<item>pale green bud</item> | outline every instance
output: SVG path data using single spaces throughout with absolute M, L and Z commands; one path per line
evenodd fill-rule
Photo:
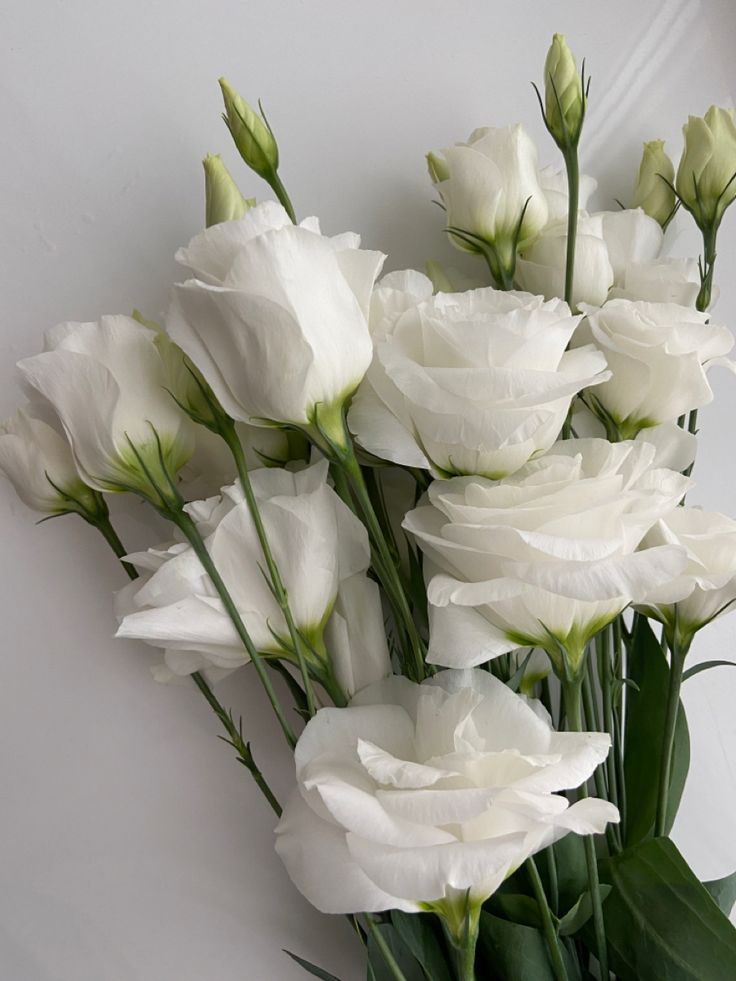
M 676 202 L 676 198 L 673 188 L 675 176 L 674 165 L 664 149 L 664 140 L 654 140 L 644 144 L 644 149 L 632 202 L 632 208 L 640 208 L 664 227 L 672 215 Z
M 711 106 L 703 118 L 691 116 L 683 128 L 685 148 L 677 173 L 676 188 L 684 206 L 690 211 L 701 229 L 717 226 L 726 209 L 736 197 L 736 123 L 733 110 Z
M 243 159 L 254 172 L 265 179 L 271 177 L 278 167 L 278 148 L 274 137 L 266 122 L 229 84 L 223 77 L 219 81 L 223 96 L 225 108 L 223 118 Z
M 426 156 L 427 165 L 430 178 L 434 184 L 442 182 L 449 178 L 449 168 L 445 160 L 433 152 L 429 152 Z
M 206 220 L 206 227 L 230 220 L 236 220 L 242 218 L 246 212 L 255 205 L 255 199 L 248 199 L 244 198 L 224 163 L 219 155 L 208 154 L 203 163 L 205 174 Z
M 545 118 L 546 124 L 556 143 L 562 148 L 574 146 L 579 138 L 585 110 L 585 94 L 583 90 L 583 81 L 576 65 L 575 59 L 563 35 L 555 33 L 545 63 L 544 73 L 545 89 Z

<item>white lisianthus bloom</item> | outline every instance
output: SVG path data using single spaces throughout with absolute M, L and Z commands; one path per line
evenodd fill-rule
M 575 342 L 588 346 L 592 342 L 606 357 L 612 376 L 587 396 L 592 406 L 613 422 L 622 438 L 632 437 L 642 429 L 672 421 L 691 410 L 707 405 L 714 396 L 706 375 L 710 367 L 721 364 L 734 370 L 735 364 L 725 357 L 733 348 L 734 338 L 726 327 L 707 322 L 710 315 L 677 304 L 637 302 L 615 299 L 598 308 L 584 308 L 587 315 L 576 335 Z
M 542 705 L 518 695 L 485 671 L 443 671 L 419 685 L 397 675 L 364 689 L 345 709 L 322 709 L 307 725 L 295 749 L 297 783 L 278 826 L 276 848 L 298 890 L 323 912 L 342 913 L 399 909 L 411 912 L 431 909 L 450 920 L 467 899 L 474 912 L 529 856 L 570 832 L 581 834 L 600 833 L 620 816 L 611 803 L 590 798 L 571 805 L 559 791 L 575 788 L 590 776 L 610 751 L 610 737 L 603 733 L 556 733 Z
M 361 250 L 359 237 L 348 233 L 332 238 L 321 235 L 315 217 L 295 227 L 280 204 L 266 202 L 251 209 L 241 220 L 220 223 L 195 236 L 187 247 L 178 251 L 177 260 L 191 269 L 195 277 L 177 286 L 165 321 L 170 334 L 200 370 L 226 412 L 234 419 L 259 424 L 278 422 L 307 426 L 313 423 L 317 407 L 321 416 L 339 408 L 360 383 L 371 360 L 372 348 L 367 322 L 368 307 L 374 282 L 385 257 L 380 253 Z
M 371 325 L 376 347 L 374 361 L 349 410 L 349 425 L 360 445 L 381 458 L 405 465 L 430 469 L 435 476 L 481 473 L 496 478 L 509 474 L 550 447 L 558 437 L 573 396 L 585 386 L 595 385 L 606 377 L 604 357 L 592 350 L 565 350 L 578 322 L 563 301 L 488 288 L 433 296 L 431 282 L 423 276 L 410 271 L 386 276 L 375 291 L 371 308 Z
M 66 437 L 50 424 L 33 406 L 18 410 L 14 417 L 0 424 L 0 469 L 11 482 L 19 498 L 31 509 L 45 514 L 58 514 L 81 508 L 87 511 L 94 511 L 96 506 L 91 490 L 80 478 Z
M 356 610 L 340 613 L 345 620 L 351 615 L 370 617 L 372 609 L 382 627 L 380 604 L 376 612 L 373 598 L 346 583 L 369 567 L 370 554 L 366 530 L 326 482 L 328 463 L 321 461 L 297 473 L 278 468 L 265 468 L 251 472 L 251 481 L 274 560 L 280 570 L 295 623 L 318 656 L 323 653 L 323 631 L 341 590 L 347 589 Z M 190 545 L 177 543 L 130 556 L 128 560 L 144 574 L 118 593 L 116 611 L 120 624 L 117 636 L 140 639 L 166 649 L 166 666 L 176 675 L 188 674 L 206 667 L 232 671 L 249 659 L 213 585 Z M 258 537 L 239 484 L 225 488 L 221 497 L 186 505 L 258 651 L 284 653 L 290 646 L 288 627 L 262 572 L 263 558 Z M 361 649 L 347 627 L 335 640 L 337 662 L 349 660 L 351 649 Z M 361 664 L 355 667 L 355 678 L 375 680 L 389 669 L 384 636 L 382 669 L 372 676 Z M 343 680 L 349 672 L 349 665 L 339 667 Z M 373 664 L 379 664 L 380 654 L 373 651 Z
M 138 490 L 151 496 L 151 477 L 162 486 L 168 486 L 164 470 L 173 477 L 191 456 L 194 446 L 193 425 L 169 393 L 172 382 L 166 359 L 161 356 L 154 331 L 128 316 L 105 316 L 97 323 L 61 323 L 47 332 L 44 353 L 22 360 L 18 366 L 25 381 L 53 406 L 68 437 L 77 469 L 86 484 L 100 491 Z
M 467 141 L 441 151 L 441 157 L 433 153 L 429 155 L 430 174 L 446 208 L 448 227 L 461 229 L 495 247 L 503 257 L 512 253 L 517 232 L 519 249 L 528 247 L 547 222 L 548 215 L 546 199 L 540 184 L 536 147 L 522 126 L 517 124 L 506 128 L 476 128 Z M 462 250 L 479 251 L 467 243 L 451 236 L 453 243 Z
M 588 640 L 632 602 L 638 602 L 652 586 L 669 583 L 683 571 L 685 551 L 674 544 L 636 550 L 652 525 L 677 505 L 691 483 L 679 473 L 653 466 L 658 451 L 651 443 L 631 441 L 613 444 L 601 439 L 574 439 L 558 442 L 547 454 L 497 484 L 476 476 L 436 482 L 429 488 L 429 501 L 408 514 L 403 525 L 416 539 L 436 572 L 429 582 L 430 620 L 430 662 L 453 667 L 471 667 L 522 646 L 546 648 L 555 663 L 561 645 L 573 664 L 579 663 Z
M 695 633 L 718 616 L 733 609 L 736 598 L 736 521 L 720 513 L 709 512 L 696 508 L 683 507 L 676 509 L 658 522 L 647 534 L 642 543 L 643 547 L 654 547 L 666 544 L 676 544 L 685 548 L 687 555 L 687 565 L 676 582 L 663 588 L 651 590 L 640 605 L 640 609 L 648 616 L 664 624 L 671 642 L 676 642 L 682 651 L 688 649 Z M 686 594 L 678 602 L 672 602 L 673 594 L 676 600 L 679 595 Z
M 548 206 L 548 223 L 563 219 L 567 221 L 569 196 L 567 176 L 565 170 L 556 170 L 549 165 L 542 168 L 539 173 L 539 178 Z M 578 205 L 581 210 L 586 209 L 589 199 L 597 188 L 597 181 L 589 175 L 579 174 L 579 181 Z

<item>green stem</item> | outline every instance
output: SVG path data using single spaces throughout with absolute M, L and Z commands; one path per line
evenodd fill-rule
M 163 512 L 181 531 L 189 542 L 211 580 L 230 618 L 241 641 L 252 662 L 291 749 L 296 745 L 296 738 L 276 694 L 262 658 L 254 645 L 237 608 L 208 551 L 204 541 L 196 525 L 189 515 L 181 508 L 177 509 L 170 508 Z
M 564 150 L 563 154 L 567 173 L 568 189 L 568 216 L 564 298 L 572 310 L 573 306 L 574 271 L 578 215 L 579 193 L 579 167 L 577 145 L 573 145 Z
M 583 679 L 583 692 L 584 712 L 587 728 L 601 731 L 597 708 L 592 688 L 590 673 L 590 660 Z M 594 779 L 596 794 L 604 800 L 611 800 L 610 788 L 607 782 L 603 763 L 594 770 Z M 613 853 L 621 851 L 621 846 L 616 837 L 615 826 L 608 824 L 605 833 L 609 851 Z
M 230 714 L 224 709 L 201 672 L 193 672 L 192 679 L 229 734 L 231 744 L 239 754 L 240 761 L 246 766 L 257 785 L 278 817 L 281 817 L 281 807 L 256 764 L 249 746 L 243 739 L 240 730 L 235 725 Z M 104 516 L 93 522 L 110 546 L 116 556 L 120 558 L 128 553 L 108 517 Z M 139 577 L 136 569 L 128 563 L 120 562 L 132 581 Z
M 121 565 L 131 580 L 138 578 L 138 571 L 129 563 L 121 560 L 128 553 L 116 532 L 107 514 L 101 516 L 89 517 L 84 518 L 97 529 L 102 534 L 114 553 L 121 561 Z
M 559 890 L 557 864 L 556 858 L 553 846 L 549 846 L 544 853 L 546 858 L 547 868 L 547 872 L 550 894 L 550 905 L 552 912 L 557 916 L 559 912 Z
M 367 913 L 366 917 L 367 929 L 381 953 L 390 974 L 394 981 L 407 981 L 406 977 L 395 959 L 372 914 Z
M 288 595 L 277 564 L 273 556 L 249 475 L 244 452 L 234 424 L 230 422 L 222 426 L 220 431 L 233 456 L 249 512 L 251 516 L 266 564 L 273 594 L 288 628 L 291 643 L 302 677 L 307 703 L 307 708 L 310 718 L 316 713 L 316 703 L 302 638 L 293 616 L 288 599 Z
M 583 840 L 588 876 L 588 882 L 593 911 L 593 922 L 596 941 L 596 948 L 602 981 L 608 981 L 609 977 L 607 949 L 597 864 L 593 835 L 585 835 Z M 583 731 L 582 724 L 581 685 L 582 678 L 578 676 L 572 680 L 563 681 L 563 689 L 568 730 L 578 732 Z M 583 784 L 578 793 L 580 799 L 587 796 L 587 788 Z
M 716 255 L 716 244 L 718 225 L 715 223 L 702 230 L 703 242 L 703 257 L 701 277 L 701 287 L 696 302 L 696 309 L 701 312 L 707 311 L 711 301 Z
M 682 678 L 687 651 L 687 646 L 679 643 L 675 629 L 671 649 L 671 662 L 662 747 L 655 826 L 655 836 L 661 836 L 666 834 L 667 815 L 671 777 L 673 751 Z
M 559 942 L 559 938 L 553 922 L 550 908 L 534 858 L 530 857 L 526 863 L 527 870 L 532 886 L 542 921 L 542 928 L 556 981 L 567 981 L 568 975 L 565 967 Z
M 249 744 L 244 741 L 241 730 L 235 725 L 231 715 L 226 711 L 217 698 L 203 675 L 196 671 L 191 677 L 228 733 L 230 743 L 237 752 L 239 760 L 248 770 L 277 817 L 281 816 L 282 808 L 254 760 Z
M 410 647 L 412 674 L 415 681 L 422 681 L 425 675 L 424 654 L 423 645 L 407 599 L 397 566 L 385 538 L 379 521 L 372 504 L 361 470 L 350 441 L 348 441 L 349 450 L 344 459 L 344 466 L 356 500 L 359 506 L 373 544 L 376 557 L 376 569 L 383 583 L 398 620 L 405 632 Z
M 295 211 L 287 191 L 276 170 L 274 170 L 271 178 L 266 180 L 276 195 L 279 201 L 286 211 L 293 224 L 297 223 Z

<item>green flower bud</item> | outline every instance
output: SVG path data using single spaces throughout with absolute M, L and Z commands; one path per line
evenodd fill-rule
M 573 146 L 577 143 L 582 126 L 585 109 L 585 96 L 582 79 L 577 69 L 575 59 L 563 35 L 555 33 L 546 59 L 544 72 L 545 88 L 545 122 L 556 143 L 562 148 Z
M 244 198 L 224 163 L 219 155 L 208 154 L 203 163 L 205 174 L 206 220 L 206 227 L 227 221 L 240 219 L 251 208 L 255 205 L 255 199 L 248 199 Z
M 701 229 L 711 228 L 718 225 L 726 209 L 736 197 L 736 123 L 733 110 L 711 106 L 703 118 L 691 116 L 683 128 L 685 148 L 677 173 L 676 188 L 683 204 L 692 214 Z
M 632 202 L 632 208 L 640 208 L 664 227 L 673 213 L 677 201 L 673 188 L 675 175 L 673 163 L 664 149 L 664 141 L 654 140 L 644 144 L 644 149 Z
M 265 179 L 269 179 L 278 168 L 278 148 L 274 137 L 267 123 L 229 84 L 224 78 L 220 78 L 219 83 L 222 91 L 225 107 L 223 118 L 243 159 L 254 172 Z
M 426 156 L 428 170 L 431 181 L 435 184 L 445 181 L 449 178 L 449 168 L 446 161 L 433 152 L 429 152 Z

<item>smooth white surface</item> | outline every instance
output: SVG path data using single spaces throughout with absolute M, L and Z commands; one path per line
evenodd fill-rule
M 389 269 L 451 254 L 424 170 L 424 151 L 465 138 L 474 127 L 523 120 L 538 140 L 543 163 L 558 159 L 542 128 L 528 80 L 539 79 L 551 32 L 563 30 L 594 76 L 583 166 L 600 179 L 599 206 L 629 197 L 642 140 L 663 136 L 676 154 L 686 113 L 703 113 L 710 103 L 733 104 L 736 10 L 729 1 L 621 0 L 616 4 L 420 0 L 364 3 L 294 0 L 129 0 L 124 5 L 88 0 L 5 0 L 2 77 L 0 413 L 9 415 L 18 401 L 13 364 L 39 348 L 41 330 L 58 321 L 140 309 L 156 315 L 176 274 L 172 253 L 202 225 L 201 156 L 221 150 L 247 195 L 264 195 L 263 187 L 240 166 L 219 117 L 218 75 L 224 74 L 251 100 L 261 95 L 281 143 L 284 179 L 301 214 L 320 214 L 326 231 L 360 230 L 366 245 L 390 252 Z M 156 686 L 149 678 L 150 649 L 112 640 L 111 592 L 122 580 L 102 541 L 73 517 L 36 526 L 5 484 L 0 492 L 0 528 L 4 559 L 0 672 L 0 869 L 0 977 L 20 981 L 232 981 L 306 978 L 280 951 L 285 945 L 349 981 L 364 976 L 352 958 L 357 948 L 344 920 L 321 917 L 295 894 L 272 850 L 272 817 L 228 749 L 215 738 L 219 726 L 195 692 Z M 736 868 L 733 814 L 736 809 L 736 672 L 719 668 L 685 684 L 694 753 L 691 775 L 675 837 L 698 873 L 713 878 Z M 693 500 L 736 515 L 736 382 L 725 372 L 714 379 L 718 402 L 701 414 L 703 436 Z M 222 699 L 242 713 L 258 758 L 282 795 L 289 785 L 288 760 L 250 674 L 244 671 L 221 687 Z M 736 326 L 736 214 L 730 213 L 722 231 L 717 274 L 722 293 L 715 315 Z M 704 633 L 693 658 L 734 657 L 735 616 Z M 128 506 L 121 527 L 131 547 L 150 540 L 142 508 Z M 687 230 L 674 243 L 678 254 L 697 250 L 697 238 Z

